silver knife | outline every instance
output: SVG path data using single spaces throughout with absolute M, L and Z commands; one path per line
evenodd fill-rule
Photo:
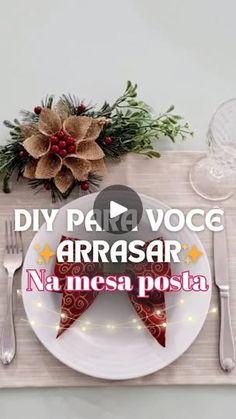
M 223 218 L 222 220 L 225 229 L 218 232 L 214 232 L 214 258 L 215 282 L 219 290 L 220 300 L 220 335 L 219 350 L 220 362 L 221 366 L 224 371 L 229 372 L 235 367 L 235 352 L 234 341 L 231 322 L 230 309 L 229 303 L 230 289 L 229 282 L 228 259 L 228 254 L 227 249 L 226 238 L 225 223 Z

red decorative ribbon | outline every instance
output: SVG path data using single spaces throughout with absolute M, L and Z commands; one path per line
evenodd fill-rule
M 141 298 L 137 296 L 136 275 L 149 275 L 153 277 L 162 276 L 171 277 L 171 272 L 169 263 L 149 262 L 145 260 L 141 263 L 127 263 L 126 269 L 125 273 L 131 277 L 134 290 L 128 293 L 130 300 L 136 312 L 154 338 L 164 347 L 166 346 L 166 325 L 167 319 L 166 315 L 165 298 L 164 293 L 156 290 L 151 291 L 148 298 Z M 64 290 L 61 305 L 61 314 L 60 325 L 57 338 L 76 321 L 90 306 L 94 301 L 99 292 L 92 291 L 70 291 Z M 54 270 L 54 274 L 60 279 L 63 287 L 66 276 L 79 276 L 86 275 L 90 277 L 103 274 L 103 264 L 91 262 L 69 263 L 65 261 L 60 263 L 56 262 Z M 74 240 L 74 239 L 62 236 L 61 241 L 66 240 Z M 147 242 L 144 247 L 145 248 L 149 242 Z

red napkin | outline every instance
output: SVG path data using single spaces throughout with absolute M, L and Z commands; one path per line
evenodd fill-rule
M 165 304 L 165 296 L 164 292 L 153 290 L 149 292 L 149 298 L 141 298 L 137 296 L 138 289 L 137 288 L 137 282 L 136 277 L 139 275 L 149 275 L 154 278 L 158 276 L 165 276 L 169 278 L 171 277 L 171 273 L 170 264 L 166 262 L 148 262 L 145 260 L 140 263 L 127 263 L 126 274 L 132 278 L 132 283 L 134 287 L 133 291 L 129 293 L 129 297 L 135 310 L 154 338 L 164 347 L 166 346 L 166 326 L 167 320 Z M 146 249 L 146 248 L 150 242 L 146 242 L 143 248 Z M 162 238 L 158 238 L 157 240 L 162 240 Z
M 132 278 L 132 282 L 134 286 L 134 290 L 128 294 L 134 308 L 154 338 L 164 347 L 166 343 L 166 321 L 165 298 L 164 293 L 154 290 L 149 293 L 149 298 L 141 298 L 137 297 L 137 288 L 136 275 L 149 275 L 153 277 L 160 276 L 171 277 L 171 272 L 169 263 L 163 263 L 142 261 L 144 262 L 138 264 L 132 263 L 128 263 L 126 269 L 126 274 Z M 64 290 L 61 306 L 61 313 L 60 326 L 57 337 L 58 337 L 67 329 L 81 316 L 94 301 L 98 293 L 93 291 L 70 291 Z M 71 263 L 65 261 L 61 263 L 56 262 L 54 270 L 54 274 L 61 280 L 63 286 L 66 275 L 76 276 L 85 275 L 92 277 L 96 275 L 102 275 L 103 271 L 102 263 L 87 262 Z M 63 236 L 61 241 L 66 239 L 71 240 L 75 240 L 70 238 Z M 148 241 L 143 248 L 147 247 Z
M 89 307 L 92 304 L 98 293 L 94 291 L 73 291 L 63 290 L 63 296 L 61 304 L 61 314 L 59 330 L 57 336 L 58 337 L 76 321 Z M 61 262 L 56 261 L 54 269 L 54 275 L 60 279 L 60 283 L 63 289 L 64 285 L 66 276 L 79 276 L 86 275 L 90 277 L 103 274 L 103 267 L 102 263 L 86 262 L 81 261 L 80 263 L 70 263 L 65 260 Z M 62 235 L 61 241 L 68 240 L 74 241 L 75 239 L 63 236 Z

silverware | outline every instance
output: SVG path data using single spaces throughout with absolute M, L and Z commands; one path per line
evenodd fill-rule
M 226 240 L 225 222 L 224 225 L 224 229 L 219 232 L 214 232 L 214 260 L 215 278 L 215 282 L 219 290 L 220 300 L 220 336 L 219 349 L 220 363 L 223 370 L 229 372 L 235 367 L 235 350 L 232 329 L 230 311 L 229 301 L 230 291 L 229 281 L 228 262 L 228 256 Z
M 3 325 L 2 333 L 1 338 L 1 346 L 0 357 L 3 364 L 9 364 L 13 359 L 15 355 L 16 349 L 16 343 L 14 322 L 13 311 L 13 287 L 14 275 L 17 270 L 22 266 L 23 258 L 23 249 L 21 233 L 19 232 L 15 232 L 13 228 L 13 221 L 5 221 L 5 250 L 3 264 L 8 274 L 7 302 L 7 307 L 5 319 Z

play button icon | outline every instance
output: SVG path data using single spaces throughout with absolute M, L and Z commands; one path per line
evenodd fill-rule
M 114 201 L 111 201 L 110 204 L 110 218 L 113 218 L 118 216 L 122 214 L 127 211 L 128 211 L 128 208 L 121 205 Z
M 143 209 L 142 202 L 138 194 L 132 189 L 123 185 L 113 185 L 106 188 L 99 193 L 95 199 L 93 208 L 96 221 L 102 228 L 105 231 L 115 234 L 123 234 L 136 229 L 142 217 Z

